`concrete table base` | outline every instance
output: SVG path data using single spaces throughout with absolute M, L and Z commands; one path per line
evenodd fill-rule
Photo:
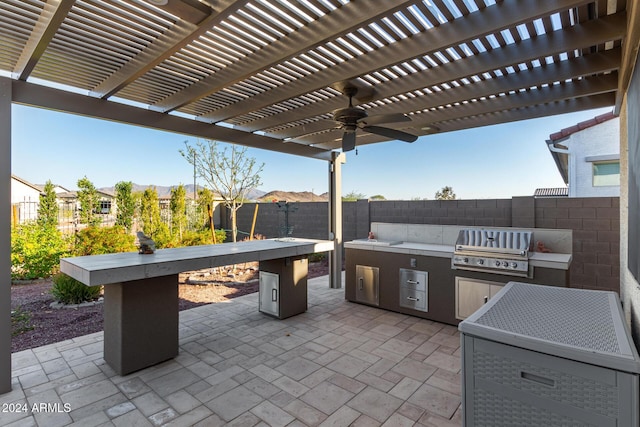
M 123 375 L 151 366 L 175 357 L 179 352 L 178 339 L 178 274 L 112 284 L 104 287 L 104 359 L 118 374 Z
M 179 354 L 178 338 L 179 320 L 178 293 L 178 273 L 254 261 L 262 262 L 277 259 L 279 273 L 286 258 L 305 257 L 309 254 L 334 250 L 334 241 L 291 238 L 287 239 L 271 239 L 213 245 L 161 249 L 152 254 L 121 253 L 65 258 L 60 263 L 61 271 L 89 286 L 104 285 L 104 360 L 121 376 L 171 359 Z M 289 279 L 301 284 L 303 277 L 296 276 Z M 306 270 L 294 269 L 303 273 L 306 285 Z M 300 312 L 306 310 L 306 290 L 304 300 L 305 305 Z

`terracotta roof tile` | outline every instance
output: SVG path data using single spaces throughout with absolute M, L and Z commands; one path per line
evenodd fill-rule
M 555 142 L 555 141 L 566 138 L 572 134 L 612 119 L 616 117 L 612 112 L 608 112 L 591 119 L 581 122 L 577 124 L 563 129 L 550 135 L 550 140 Z

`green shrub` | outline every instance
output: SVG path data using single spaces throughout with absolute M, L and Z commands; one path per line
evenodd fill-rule
M 58 270 L 61 257 L 68 256 L 68 243 L 57 228 L 44 226 L 34 222 L 29 222 L 12 228 L 11 233 L 11 275 L 13 279 L 32 279 L 48 277 Z
M 76 256 L 105 254 L 110 253 L 131 252 L 137 250 L 135 243 L 135 236 L 128 234 L 122 226 L 104 227 L 96 227 L 92 226 L 79 231 L 76 235 L 76 239 L 74 253 Z
M 206 229 L 197 232 L 188 230 L 184 231 L 182 238 L 181 246 L 191 246 L 213 244 L 213 238 L 210 229 Z M 223 243 L 226 238 L 226 232 L 223 230 L 215 230 L 216 242 L 219 243 Z
M 308 258 L 309 262 L 318 262 L 322 261 L 326 259 L 326 252 L 322 252 L 320 253 L 316 253 L 310 254 Z
M 88 301 L 92 301 L 96 299 L 100 296 L 101 290 L 101 286 L 87 286 L 75 279 L 63 273 L 58 273 L 53 278 L 53 285 L 51 292 L 55 299 L 66 304 L 77 304 Z

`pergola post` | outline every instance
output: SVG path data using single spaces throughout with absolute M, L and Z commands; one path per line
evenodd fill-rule
M 0 77 L 0 394 L 11 392 L 11 275 L 10 271 L 11 265 L 10 253 L 11 249 L 11 121 L 12 87 L 11 79 Z
M 329 234 L 328 239 L 334 241 L 335 249 L 330 253 L 329 260 L 329 280 L 330 288 L 342 288 L 341 280 L 343 251 L 342 247 L 343 239 L 342 216 L 342 180 L 341 165 L 346 162 L 346 157 L 344 153 L 333 152 L 331 161 L 329 165 Z

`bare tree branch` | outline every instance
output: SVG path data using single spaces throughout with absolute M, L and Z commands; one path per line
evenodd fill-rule
M 204 180 L 223 200 L 225 205 L 231 212 L 233 241 L 237 241 L 237 231 L 236 212 L 243 205 L 250 190 L 260 185 L 260 175 L 264 166 L 264 162 L 258 166 L 255 159 L 247 157 L 247 147 L 231 146 L 230 155 L 228 152 L 229 146 L 219 149 L 217 141 L 206 140 L 204 141 L 198 140 L 193 147 L 185 140 L 185 149 L 179 149 L 180 154 L 196 169 L 196 174 Z

